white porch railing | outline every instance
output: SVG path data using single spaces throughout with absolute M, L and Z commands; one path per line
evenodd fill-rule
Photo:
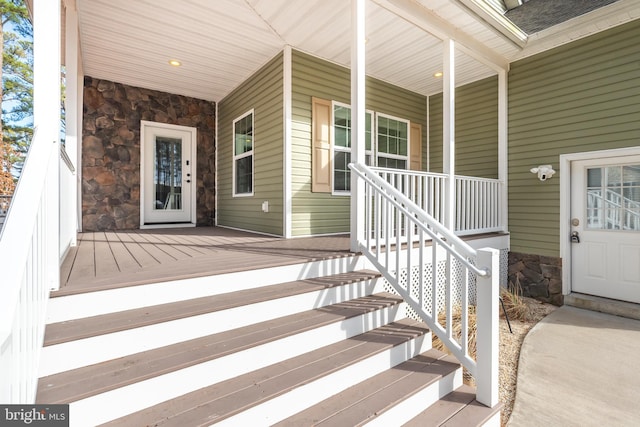
M 456 176 L 456 203 L 455 230 L 457 235 L 466 235 L 502 231 L 503 227 L 500 216 L 501 200 L 500 194 L 501 184 L 499 180 L 493 179 L 463 176 Z M 381 168 L 370 168 L 375 171 L 384 179 L 437 221 L 443 223 L 445 212 L 445 192 L 448 176 L 444 174 L 405 170 Z
M 499 250 L 487 248 L 476 251 L 447 229 L 419 205 L 410 199 L 426 193 L 419 188 L 419 180 L 414 180 L 415 185 L 388 181 L 391 175 L 380 176 L 380 172 L 361 164 L 350 164 L 350 168 L 364 183 L 365 210 L 360 217 L 364 224 L 365 235 L 358 238 L 363 253 L 378 269 L 395 289 L 476 379 L 478 401 L 492 408 L 498 401 L 498 356 Z M 476 285 L 476 359 L 471 358 L 469 344 L 469 323 L 468 310 L 471 297 L 469 289 L 473 280 Z M 445 287 L 444 324 L 439 321 L 439 302 L 438 289 Z M 440 179 L 428 178 L 425 185 L 430 189 L 438 188 L 442 192 Z M 460 313 L 460 333 L 455 335 L 454 314 L 457 308 Z M 434 206 L 432 201 L 421 199 L 422 206 Z M 455 301 L 454 294 L 456 286 L 460 296 L 459 301 Z M 407 191 L 407 196 L 401 193 L 397 187 Z
M 46 308 L 49 289 L 57 283 L 56 273 L 59 265 L 58 234 L 58 223 L 47 220 L 47 214 L 57 209 L 58 187 L 58 144 L 36 132 L 3 229 L 0 235 L 0 260 L 2 264 L 0 292 L 0 402 L 8 404 L 25 404 L 34 403 L 37 385 L 39 358 L 43 342 Z

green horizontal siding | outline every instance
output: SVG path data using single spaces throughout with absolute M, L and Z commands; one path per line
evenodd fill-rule
M 279 235 L 283 235 L 283 75 L 283 55 L 279 54 L 240 86 L 219 102 L 218 139 L 218 224 L 226 226 Z M 232 197 L 233 127 L 232 121 L 254 108 L 254 195 L 249 197 Z M 263 201 L 269 201 L 269 213 L 264 213 L 261 209 Z
M 350 70 L 297 51 L 293 51 L 292 80 L 292 232 L 293 236 L 347 232 L 349 228 L 350 198 L 345 196 L 334 196 L 328 193 L 311 193 L 311 98 L 316 97 L 350 104 Z M 426 97 L 405 90 L 371 78 L 366 79 L 366 108 L 378 112 L 410 120 L 423 125 L 423 146 L 426 139 Z
M 457 175 L 463 175 L 490 178 L 498 178 L 498 82 L 496 76 L 456 88 L 455 97 L 455 171 Z M 443 172 L 443 98 L 441 93 L 429 97 L 430 172 Z
M 636 21 L 513 63 L 509 75 L 509 228 L 511 234 L 511 250 L 518 252 L 552 256 L 559 256 L 559 229 L 560 183 L 559 156 L 563 154 L 620 148 L 640 145 L 640 30 L 640 21 Z M 551 164 L 558 173 L 551 179 L 541 183 L 528 169 L 542 164 Z

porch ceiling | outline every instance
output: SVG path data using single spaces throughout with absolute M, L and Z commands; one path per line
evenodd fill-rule
M 76 0 L 79 17 L 84 74 L 132 85 L 215 101 L 221 99 L 287 45 L 345 66 L 350 62 L 350 1 L 340 0 L 135 0 Z M 424 30 L 430 27 L 448 32 L 453 38 L 466 41 L 468 48 L 474 51 L 482 50 L 508 62 L 526 55 L 527 47 L 523 50 L 458 2 L 451 0 L 368 0 L 366 4 L 367 74 L 425 95 L 441 92 L 442 81 L 432 75 L 442 69 L 442 41 Z M 458 52 L 456 66 L 458 85 L 493 75 L 492 69 L 462 52 Z M 565 42 L 570 37 L 556 30 L 551 39 L 545 39 L 544 50 Z M 622 9 L 615 17 L 606 17 L 607 27 L 634 18 Z M 412 11 L 412 23 L 389 10 Z M 602 30 L 604 26 L 595 22 L 581 35 Z M 168 62 L 171 58 L 181 61 L 182 67 L 171 67 Z

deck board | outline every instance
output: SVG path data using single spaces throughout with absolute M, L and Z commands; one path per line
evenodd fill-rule
M 117 233 L 111 232 L 105 232 L 105 236 L 106 240 L 110 246 L 112 252 L 117 264 L 118 264 L 120 272 L 125 272 L 136 271 L 142 268 L 140 264 L 118 237 Z
M 61 274 L 61 290 L 53 292 L 55 296 L 162 281 L 174 280 L 278 266 L 322 259 L 350 256 L 348 235 L 286 239 L 215 227 L 197 227 L 197 228 L 87 232 L 78 234 L 78 246 L 70 251 L 63 263 Z
M 68 283 L 81 283 L 88 278 L 94 277 L 96 274 L 94 262 L 95 253 L 94 252 L 94 242 L 93 233 L 84 233 L 78 242 L 77 251 L 69 276 Z M 63 286 L 62 281 L 60 286 Z
M 95 267 L 96 271 L 96 275 L 106 275 L 120 272 L 120 269 L 112 251 L 110 244 L 107 240 L 104 232 L 96 232 L 94 235 Z
M 163 259 L 169 261 L 186 258 L 185 254 L 173 248 L 166 244 L 154 234 L 148 233 L 137 233 L 133 232 L 128 234 L 157 259 L 162 262 Z
M 141 268 L 154 267 L 161 263 L 154 257 L 141 245 L 128 235 L 130 233 L 122 232 L 114 232 L 113 234 L 127 250 L 131 256 Z

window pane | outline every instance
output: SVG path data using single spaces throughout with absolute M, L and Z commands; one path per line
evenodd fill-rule
M 182 209 L 181 203 L 182 165 L 182 139 L 162 137 L 157 137 L 155 147 L 154 183 L 155 191 L 155 200 L 154 209 L 161 210 L 178 210 Z
M 350 162 L 350 153 L 341 151 L 337 151 L 335 154 L 334 163 L 334 191 L 350 191 L 350 171 L 348 165 Z
M 604 200 L 602 196 L 602 192 L 600 188 L 596 189 L 591 189 L 587 190 L 587 228 L 594 229 L 602 229 L 602 223 L 601 219 L 604 205 Z
M 600 168 L 593 168 L 587 170 L 587 186 L 591 188 L 594 187 L 600 187 L 602 184 L 602 169 Z
M 640 165 L 634 165 L 632 166 L 625 166 L 623 169 L 623 186 L 640 186 Z
M 372 125 L 371 127 L 372 119 L 372 114 L 370 113 L 365 113 L 365 146 L 367 151 L 371 150 L 372 143 L 371 139 L 372 133 Z
M 593 229 L 622 230 L 640 230 L 640 165 L 630 166 L 611 166 L 604 168 L 593 168 L 587 170 L 587 227 Z
M 621 185 L 621 174 L 622 168 L 619 166 L 612 167 L 607 167 L 605 171 L 607 180 L 607 187 L 613 187 Z
M 237 121 L 234 126 L 234 151 L 235 155 L 239 155 L 252 150 L 253 142 L 253 136 L 252 119 L 253 115 L 250 114 L 245 117 Z
M 397 154 L 405 156 L 407 155 L 407 139 L 400 139 L 399 144 L 399 153 Z
M 236 175 L 235 188 L 237 194 L 246 193 L 252 193 L 252 168 L 253 156 L 248 156 L 242 158 L 235 161 L 236 168 L 235 171 Z
M 345 147 L 349 147 L 348 140 L 347 130 L 345 128 L 341 128 L 336 126 L 334 130 L 335 144 L 336 146 Z
M 378 117 L 378 152 L 381 153 L 392 154 L 402 156 L 407 156 L 408 152 L 408 127 L 407 123 L 394 119 L 383 117 Z

